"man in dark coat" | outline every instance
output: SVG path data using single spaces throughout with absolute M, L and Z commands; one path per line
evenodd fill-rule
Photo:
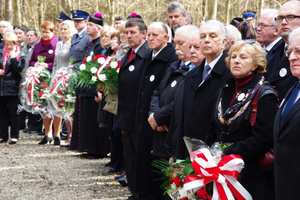
M 226 42 L 226 31 L 224 25 L 218 21 L 214 20 L 210 20 L 200 27 L 200 46 L 202 53 L 205 57 L 200 66 L 188 73 L 184 81 L 181 82 L 176 92 L 175 96 L 174 105 L 171 124 L 169 130 L 172 135 L 173 133 L 173 141 L 172 148 L 176 158 L 184 158 L 189 157 L 188 153 L 183 140 L 184 136 L 200 139 L 204 141 L 208 130 L 212 115 L 212 111 L 214 107 L 214 100 L 218 91 L 232 75 L 226 67 L 225 60 L 227 54 L 224 50 Z
M 98 158 L 105 157 L 109 151 L 109 141 L 107 135 L 105 134 L 105 130 L 101 130 L 97 121 L 98 108 L 98 104 L 95 100 L 96 92 L 97 94 L 98 89 L 96 85 L 92 85 L 90 88 L 86 87 L 81 87 L 77 88 L 76 93 L 76 103 L 75 107 L 73 127 L 71 143 L 71 149 L 78 150 L 83 152 L 87 152 L 90 158 Z M 94 15 L 90 15 L 87 30 L 87 34 L 91 37 L 91 41 L 89 45 L 85 48 L 85 52 L 84 57 L 90 56 L 91 51 L 95 55 L 100 55 L 102 49 L 100 41 L 100 32 L 102 27 L 104 23 L 102 17 L 98 17 Z
M 285 43 L 285 47 L 281 46 L 282 55 L 278 61 L 279 56 L 275 58 L 269 62 L 268 67 L 272 67 L 272 72 L 269 76 L 268 80 L 271 85 L 275 86 L 278 93 L 281 101 L 290 87 L 294 85 L 297 80 L 291 73 L 289 61 L 285 54 L 285 48 L 289 45 L 288 38 L 289 34 L 295 27 L 300 26 L 300 22 L 299 18 L 294 18 L 293 20 L 285 18 L 288 16 L 300 16 L 300 9 L 293 9 L 295 8 L 299 8 L 300 2 L 298 1 L 289 1 L 282 5 L 278 12 L 278 16 L 274 19 L 277 23 L 277 28 L 279 32 Z
M 80 64 L 82 63 L 85 53 L 85 49 L 87 45 L 91 42 L 91 39 L 89 35 L 87 35 L 87 21 L 89 14 L 88 12 L 81 10 L 73 10 L 71 11 L 72 15 L 72 19 L 74 22 L 75 28 L 77 29 L 78 33 L 73 35 L 73 36 L 71 40 L 70 55 L 70 60 L 74 59 L 74 60 L 71 67 L 72 68 L 78 69 Z
M 278 13 L 278 9 L 267 9 L 263 10 L 261 15 L 258 21 L 257 30 L 257 38 L 256 40 L 265 48 L 266 52 L 267 66 L 266 71 L 263 75 L 267 80 L 269 79 L 269 75 L 272 74 L 274 63 L 279 63 L 284 53 L 283 51 L 284 49 L 285 43 L 283 39 L 281 38 L 277 28 L 277 24 L 274 18 L 276 17 Z
M 136 125 L 135 123 L 136 131 L 136 161 L 135 165 L 136 171 L 136 188 L 141 198 L 146 199 L 161 198 L 163 192 L 159 188 L 161 184 L 157 181 L 154 181 L 159 174 L 152 172 L 153 169 L 151 165 L 153 158 L 150 154 L 151 152 L 153 131 L 147 120 L 149 116 L 151 98 L 154 90 L 158 87 L 167 69 L 171 63 L 178 60 L 178 57 L 172 44 L 168 43 L 169 39 L 167 28 L 165 24 L 161 22 L 154 22 L 149 25 L 147 35 L 149 48 L 153 51 L 148 52 L 146 56 L 150 63 L 142 68 L 139 78 L 138 91 L 138 99 L 136 111 Z
M 297 78 L 296 82 L 287 93 L 281 104 L 274 121 L 274 160 L 275 188 L 276 200 L 295 199 L 299 199 L 299 192 L 300 188 L 298 183 L 299 181 L 300 173 L 299 169 L 300 161 L 298 154 L 300 152 L 299 148 L 300 134 L 299 136 L 300 125 L 299 121 L 300 115 L 300 102 L 299 98 L 300 82 L 299 84 L 300 76 L 300 72 L 299 68 L 300 64 L 300 56 L 299 52 L 300 38 L 300 28 L 298 27 L 291 32 L 289 38 L 290 45 L 289 50 L 289 55 L 290 67 L 292 75 Z
M 169 4 L 168 4 L 167 8 L 167 12 L 168 22 L 171 29 L 172 35 L 173 39 L 177 28 L 184 26 L 186 23 L 186 11 L 184 5 L 178 2 L 174 1 Z
M 136 143 L 136 131 L 135 122 L 136 108 L 138 96 L 138 89 L 139 79 L 142 67 L 146 67 L 149 62 L 147 55 L 151 51 L 145 38 L 146 37 L 147 27 L 143 20 L 139 18 L 129 18 L 125 25 L 125 32 L 127 33 L 128 43 L 131 48 L 123 58 L 120 63 L 120 70 L 118 80 L 118 112 L 115 127 L 121 129 L 123 134 L 123 142 L 124 164 L 127 179 L 129 188 L 132 194 L 133 195 L 127 199 L 140 199 L 136 189 L 135 180 L 136 176 L 135 165 L 136 160 L 135 157 L 137 144 Z
M 170 156 L 165 146 L 165 142 L 173 108 L 174 97 L 176 89 L 185 76 L 183 74 L 189 71 L 190 68 L 194 68 L 194 65 L 190 61 L 190 46 L 193 54 L 192 60 L 195 56 L 193 50 L 193 46 L 189 43 L 190 35 L 197 35 L 197 43 L 199 43 L 199 34 L 197 26 L 187 25 L 181 27 L 177 29 L 174 39 L 175 49 L 178 56 L 179 60 L 171 63 L 166 72 L 163 78 L 160 83 L 159 87 L 154 91 L 152 96 L 150 109 L 150 113 L 148 121 L 154 131 L 153 138 L 151 154 L 157 156 L 161 158 L 168 159 Z M 200 63 L 195 65 L 198 66 L 201 62 Z

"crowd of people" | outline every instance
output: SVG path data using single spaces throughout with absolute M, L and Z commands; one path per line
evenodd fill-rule
M 300 113 L 300 83 L 300 1 L 288 1 L 278 9 L 263 9 L 258 20 L 255 11 L 248 10 L 239 18 L 234 18 L 230 24 L 226 26 L 217 20 L 209 20 L 198 26 L 193 25 L 193 16 L 185 10 L 184 5 L 178 2 L 171 2 L 166 9 L 168 25 L 162 22 L 153 22 L 147 26 L 140 15 L 133 13 L 126 18 L 117 15 L 113 26 L 108 26 L 100 13 L 91 14 L 83 10 L 71 10 L 71 16 L 62 12 L 56 20 L 56 27 L 52 21 L 44 21 L 41 25 L 41 39 L 33 28 L 14 26 L 3 20 L 0 24 L 0 143 L 8 142 L 12 145 L 18 143 L 19 129 L 31 133 L 42 133 L 45 137 L 37 144 L 42 145 L 50 143 L 78 151 L 88 158 L 105 158 L 110 151 L 112 160 L 106 165 L 112 173 L 122 171 L 116 178 L 124 186 L 128 186 L 131 193 L 130 200 L 139 200 L 170 199 L 160 187 L 164 179 L 151 164 L 155 160 L 165 160 L 171 163 L 190 156 L 183 139 L 185 136 L 202 140 L 211 146 L 214 142 L 233 143 L 224 150 L 223 155 L 236 154 L 243 158 L 245 165 L 238 179 L 254 200 L 277 199 L 298 199 L 297 166 L 300 161 L 295 155 L 298 151 L 297 132 L 300 128 L 298 121 Z M 65 120 L 55 115 L 51 118 L 46 114 L 42 115 L 18 111 L 20 82 L 23 74 L 30 67 L 41 67 L 53 74 L 62 67 L 78 70 L 84 59 L 91 54 L 110 56 L 120 61 L 120 68 L 118 78 L 118 109 L 116 115 L 103 110 L 106 93 L 94 84 L 89 87 L 81 86 L 76 89 L 76 100 L 74 112 L 70 119 Z M 266 170 L 259 159 L 269 152 L 274 148 L 274 165 Z M 61 129 L 66 129 L 67 137 L 66 143 L 61 143 Z M 44 63 L 38 61 L 39 56 L 47 57 Z

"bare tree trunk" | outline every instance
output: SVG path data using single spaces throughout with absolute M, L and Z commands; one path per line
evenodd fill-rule
M 39 9 L 39 15 L 38 13 L 39 18 L 39 22 L 38 26 L 39 28 L 44 20 L 44 11 L 43 0 L 39 0 L 39 6 L 40 4 Z
M 211 2 L 213 3 L 212 7 L 212 14 L 211 19 L 212 19 L 216 20 L 217 18 L 217 12 L 218 4 L 218 0 L 215 0 Z
M 113 24 L 114 22 L 115 8 L 115 0 L 108 0 L 110 1 L 110 5 L 109 14 L 110 24 Z
M 18 25 L 22 25 L 21 19 L 20 6 L 20 0 L 13 0 L 13 7 L 14 17 L 13 24 Z
M 12 14 L 12 0 L 5 0 L 5 21 L 7 21 L 11 22 Z
M 231 17 L 230 14 L 231 0 L 227 0 L 225 5 L 225 9 L 226 15 L 225 14 L 226 18 L 226 23 L 224 24 L 229 24 L 231 19 L 229 18 Z
M 209 16 L 210 12 L 209 14 L 209 2 L 210 1 L 206 0 L 205 0 L 204 4 L 205 2 L 204 9 L 204 21 L 208 21 L 206 20 L 210 18 Z

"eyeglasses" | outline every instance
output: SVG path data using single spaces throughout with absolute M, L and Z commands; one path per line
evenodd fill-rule
M 262 29 L 267 27 L 271 27 L 275 28 L 274 25 L 258 24 L 257 25 L 255 28 L 257 29 L 258 27 Z
M 285 53 L 286 57 L 290 57 L 292 53 L 296 54 L 294 55 L 299 58 L 300 56 L 300 50 L 298 49 L 295 50 L 289 49 L 285 51 Z
M 253 44 L 257 41 L 254 39 L 247 39 L 243 40 L 238 40 L 233 43 L 235 44 L 241 41 L 245 42 L 247 44 Z
M 273 19 L 278 23 L 283 21 L 284 18 L 286 21 L 292 21 L 296 19 L 296 18 L 300 18 L 300 16 L 294 15 L 289 15 L 285 16 L 278 16 Z

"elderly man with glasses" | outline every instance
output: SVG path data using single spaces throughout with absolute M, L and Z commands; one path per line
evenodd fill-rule
M 274 18 L 276 17 L 278 13 L 278 9 L 266 9 L 264 10 L 263 10 L 256 27 L 257 35 L 257 42 L 258 42 L 263 46 L 266 51 L 266 55 L 267 63 L 266 73 L 264 73 L 264 76 L 267 80 L 272 71 L 272 65 L 269 65 L 270 62 L 273 61 L 273 63 L 279 63 L 281 59 L 285 44 L 284 40 L 281 38 L 277 28 L 277 24 Z
M 269 81 L 271 85 L 275 86 L 278 92 L 281 101 L 290 87 L 293 86 L 297 79 L 291 73 L 290 67 L 290 63 L 288 59 L 285 54 L 285 50 L 288 48 L 289 44 L 288 38 L 290 33 L 295 27 L 300 26 L 300 1 L 289 1 L 282 5 L 278 12 L 278 15 L 274 18 L 277 24 L 277 28 L 280 35 L 284 39 L 285 45 L 281 49 L 281 54 L 276 57 L 281 59 L 272 59 L 268 64 L 267 70 L 271 67 L 272 69 L 271 73 L 267 71 L 269 75 L 267 80 Z

